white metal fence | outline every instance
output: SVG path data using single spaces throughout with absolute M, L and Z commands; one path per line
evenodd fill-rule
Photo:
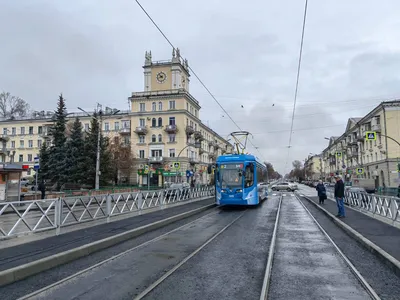
M 40 200 L 35 200 L 19 202 L 6 202 L 0 203 L 0 240 L 12 236 L 54 229 L 58 235 L 61 231 L 61 227 L 102 219 L 106 219 L 106 222 L 110 222 L 111 217 L 129 213 L 140 213 L 145 210 L 157 207 L 161 209 L 167 205 L 173 203 L 194 200 L 204 197 L 210 197 L 214 195 L 214 187 L 203 187 L 184 190 L 181 192 L 159 190 L 153 191 L 145 191 L 88 196 L 70 197 Z
M 400 223 L 400 199 L 396 197 L 390 196 L 384 196 L 373 194 L 369 194 L 362 192 L 353 192 L 345 191 L 345 197 L 344 202 L 353 207 L 366 212 L 388 219 L 393 225 L 396 223 Z M 327 196 L 334 199 L 334 193 L 332 189 L 327 189 Z

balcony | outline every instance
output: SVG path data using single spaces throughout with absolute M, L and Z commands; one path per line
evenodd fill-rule
M 139 126 L 135 128 L 135 133 L 137 133 L 139 135 L 146 135 L 147 133 L 147 127 L 145 126 Z M 129 131 L 130 133 L 130 128 Z
M 156 156 L 154 157 L 149 157 L 148 159 L 150 164 L 151 163 L 162 163 L 163 161 L 163 157 L 161 156 Z
M 5 147 L 1 147 L 0 150 L 0 154 L 4 155 L 4 154 L 8 155 L 10 152 L 10 150 Z
M 3 134 L 1 135 L 0 136 L 0 141 L 3 142 L 8 142 L 9 140 L 9 136 Z
M 204 140 L 204 138 L 201 132 L 199 131 L 195 131 L 194 134 L 195 139 L 200 140 L 200 141 Z
M 177 132 L 177 126 L 174 124 L 170 124 L 172 125 L 167 125 L 165 129 L 165 130 L 167 133 L 171 133 L 172 134 Z
M 371 126 L 371 130 L 375 132 L 381 132 L 381 125 L 379 124 L 375 124 Z
M 215 147 L 217 144 L 213 141 L 209 141 L 209 146 L 211 147 Z
M 186 131 L 187 135 L 191 135 L 194 134 L 195 131 L 194 130 L 192 126 L 187 125 L 186 127 Z
M 126 135 L 130 135 L 131 133 L 131 128 L 129 127 L 124 127 L 119 129 L 119 134 Z
M 189 158 L 189 163 L 192 165 L 198 164 L 199 162 L 200 161 L 196 158 Z
M 207 152 L 203 149 L 201 148 L 200 147 L 199 152 L 200 155 L 205 153 Z
M 216 154 L 214 153 L 209 153 L 209 155 L 208 155 L 210 159 L 215 159 L 216 158 Z

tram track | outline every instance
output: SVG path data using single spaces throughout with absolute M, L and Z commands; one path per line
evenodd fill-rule
M 125 251 L 100 262 L 83 270 L 43 288 L 24 296 L 18 299 L 41 299 L 64 284 L 76 280 L 85 274 L 90 273 L 99 268 L 114 260 L 120 259 L 124 256 L 157 243 L 180 231 L 184 231 L 196 226 L 196 223 L 200 223 L 206 219 L 218 214 L 222 212 L 218 208 L 214 208 L 211 212 L 201 217 L 165 233 Z M 184 264 L 198 253 L 216 238 L 224 232 L 236 222 L 245 214 L 246 210 L 239 212 L 238 216 L 233 216 L 233 220 L 231 220 L 221 229 L 216 232 L 188 255 L 178 262 L 164 274 L 142 291 L 139 295 L 134 297 L 134 299 L 141 299 L 144 297 Z
M 340 249 L 329 235 L 314 217 L 304 204 L 300 200 L 296 194 L 295 196 L 290 198 L 300 203 L 301 207 L 307 214 L 314 224 L 323 235 L 326 241 L 328 241 L 331 246 L 340 259 L 350 271 L 357 281 L 368 295 L 372 299 L 376 300 L 381 299 L 357 269 Z M 262 291 L 261 290 L 260 300 L 272 299 L 276 299 L 275 297 L 271 297 L 271 283 L 276 279 L 276 283 L 282 279 L 278 278 L 275 278 L 273 273 L 274 267 L 277 268 L 277 264 L 282 262 L 277 262 L 275 258 L 277 250 L 277 241 L 280 237 L 279 234 L 282 229 L 280 227 L 281 223 L 281 213 L 283 197 L 281 196 L 278 211 L 270 247 L 265 274 Z M 319 260 L 318 254 L 314 256 L 308 256 L 312 259 Z M 282 259 L 294 259 L 287 256 Z M 301 295 L 301 290 L 297 292 Z M 281 298 L 283 294 L 281 293 L 279 298 Z M 309 295 L 310 299 L 314 296 Z M 284 284 L 279 286 L 282 288 Z M 288 237 L 281 237 L 284 239 Z

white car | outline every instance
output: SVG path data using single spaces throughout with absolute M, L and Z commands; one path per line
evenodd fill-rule
M 295 190 L 296 189 L 291 183 L 285 182 L 281 182 L 271 187 L 272 190 L 275 191 L 279 191 L 283 190 L 288 191 L 290 192 Z

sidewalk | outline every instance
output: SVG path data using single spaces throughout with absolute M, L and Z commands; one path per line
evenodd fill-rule
M 348 225 L 361 234 L 366 238 L 381 248 L 395 258 L 400 261 L 400 229 L 380 221 L 360 212 L 345 206 L 345 211 L 346 217 L 341 219 L 340 220 Z M 328 198 L 321 206 L 332 214 L 337 215 L 338 211 L 336 203 Z M 305 196 L 318 204 L 318 197 L 314 196 Z
M 6 240 L 1 241 L 2 246 L 0 250 L 0 271 L 4 270 L 24 264 L 49 256 L 81 246 L 93 242 L 124 232 L 176 215 L 207 205 L 215 203 L 214 199 L 211 198 L 168 208 L 163 210 L 159 210 L 145 214 L 130 217 L 120 220 L 93 226 L 69 232 L 56 236 L 52 236 L 17 245 L 13 245 L 14 239 Z M 19 237 L 15 239 L 22 239 L 25 237 Z

